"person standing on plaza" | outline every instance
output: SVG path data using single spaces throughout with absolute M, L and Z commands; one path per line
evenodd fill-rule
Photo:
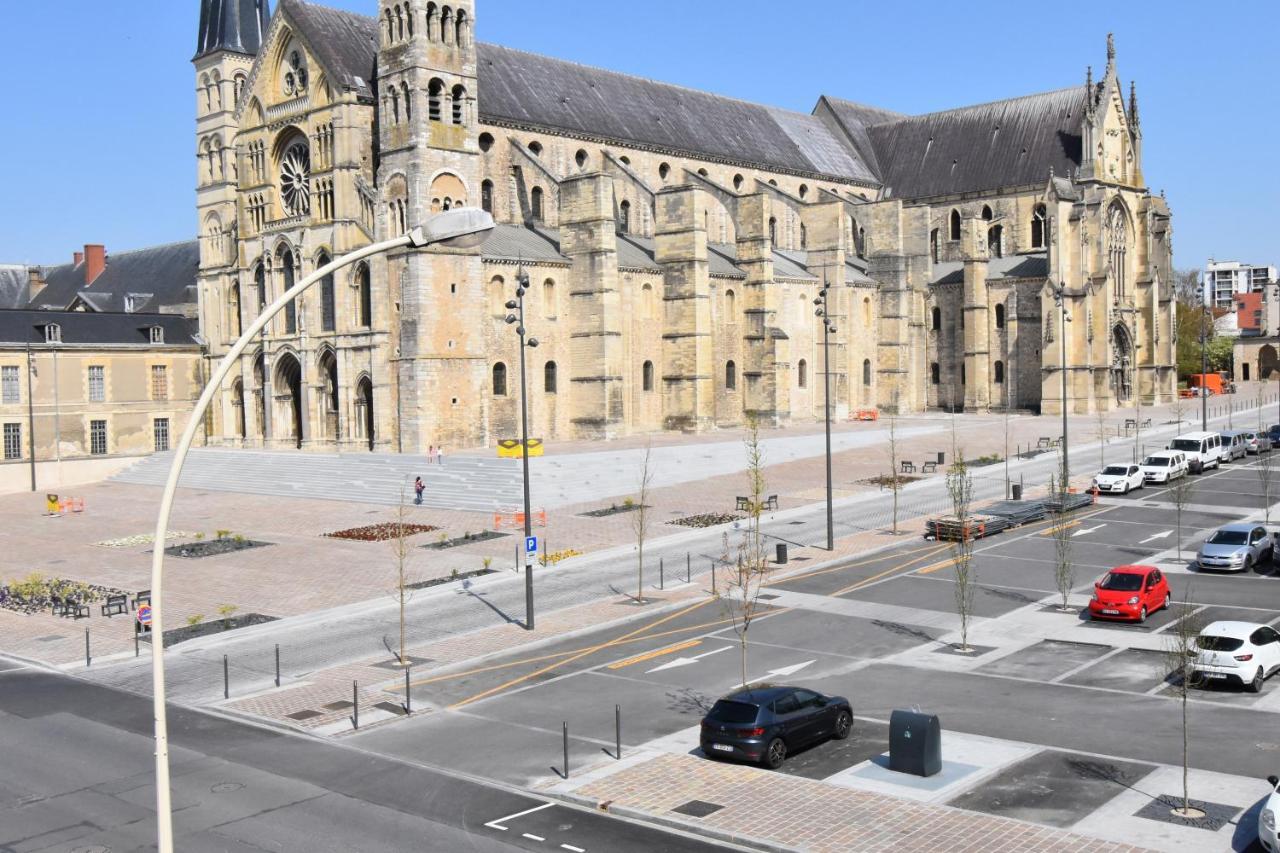
M 444 463 L 444 453 L 442 445 L 441 447 L 437 449 L 437 460 L 438 464 L 443 465 Z
M 433 444 L 432 446 L 429 446 L 428 455 L 428 464 L 434 464 L 436 460 L 436 449 Z
M 415 505 L 421 505 L 423 501 L 423 495 L 425 488 L 422 478 L 419 476 L 415 478 L 414 490 L 415 492 Z

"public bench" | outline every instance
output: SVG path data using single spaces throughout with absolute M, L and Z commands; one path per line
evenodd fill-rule
M 129 602 L 127 594 L 122 593 L 117 595 L 111 595 L 107 596 L 106 601 L 102 604 L 100 609 L 103 616 L 121 615 L 129 613 Z

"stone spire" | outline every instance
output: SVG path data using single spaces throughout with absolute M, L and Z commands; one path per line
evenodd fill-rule
M 253 56 L 260 49 L 270 16 L 269 0 L 201 0 L 200 21 L 196 58 L 220 51 L 227 51 Z
M 1116 53 L 1114 37 L 1113 33 L 1108 33 L 1107 38 L 1107 73 L 1111 72 L 1114 67 Z
M 1131 126 L 1135 131 L 1140 127 L 1140 123 L 1135 81 L 1131 81 L 1129 97 L 1128 119 Z
M 1094 116 L 1094 112 L 1096 96 L 1092 73 L 1092 67 L 1088 65 L 1086 75 L 1086 81 L 1085 85 L 1086 101 L 1085 107 L 1086 117 L 1091 120 Z

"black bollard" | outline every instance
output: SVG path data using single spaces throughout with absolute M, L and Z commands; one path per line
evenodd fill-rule
M 621 722 L 620 705 L 615 705 L 615 758 L 621 760 Z
M 275 644 L 275 686 L 279 688 L 281 683 L 280 670 L 280 649 L 279 644 Z
M 85 652 L 86 668 L 90 667 L 91 663 L 90 642 L 90 629 L 85 629 Z
M 564 769 L 564 778 L 569 779 L 569 743 L 568 728 L 567 721 L 563 723 L 563 747 Z
M 223 659 L 224 681 L 224 699 L 229 699 L 229 671 L 228 656 L 224 654 Z
M 411 714 L 411 704 L 410 669 L 406 669 L 405 674 L 405 710 L 406 716 Z
M 353 726 L 357 731 L 359 727 L 359 710 L 358 683 L 353 679 Z

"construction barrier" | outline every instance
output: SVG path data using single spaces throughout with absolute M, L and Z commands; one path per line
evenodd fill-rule
M 878 419 L 879 413 L 877 409 L 862 409 L 855 411 L 851 419 L 859 421 L 877 421 Z
M 84 498 L 68 498 L 60 501 L 60 508 L 63 513 L 70 512 L 80 513 L 84 511 Z
M 493 516 L 494 530 L 501 530 L 505 528 L 516 529 L 523 529 L 525 521 L 524 511 L 495 512 Z M 531 512 L 532 524 L 546 528 L 546 513 L 545 508 Z
M 60 498 L 57 494 L 51 493 L 46 493 L 46 514 L 51 515 L 64 514 L 70 512 L 79 513 L 84 511 L 84 499 L 71 497 L 65 498 Z
M 499 458 L 522 458 L 522 444 L 520 440 L 508 439 L 497 442 L 497 453 Z M 528 456 L 533 457 L 543 456 L 544 451 L 543 440 L 539 438 L 529 438 L 528 443 Z

